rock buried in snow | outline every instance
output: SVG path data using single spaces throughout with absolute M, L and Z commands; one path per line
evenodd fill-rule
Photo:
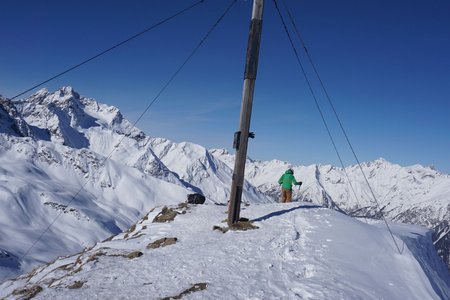
M 75 281 L 72 285 L 68 286 L 67 287 L 67 288 L 72 289 L 78 289 L 82 287 L 83 286 L 85 282 L 83 281 Z
M 126 258 L 133 259 L 139 257 L 143 255 L 143 253 L 139 251 L 134 251 L 125 256 L 128 257 Z
M 169 208 L 166 206 L 164 206 L 159 214 L 154 218 L 152 222 L 155 223 L 160 223 L 169 222 L 173 221 L 178 214 L 186 214 L 186 213 L 189 209 L 189 204 L 185 202 L 179 204 L 174 208 Z
M 229 230 L 238 231 L 243 231 L 256 229 L 260 228 L 252 224 L 250 220 L 246 218 L 240 218 L 239 221 L 233 224 L 229 227 L 213 226 L 213 230 L 215 231 L 219 231 L 223 233 L 225 233 L 229 231 Z
M 165 206 L 159 214 L 153 219 L 153 223 L 160 223 L 169 222 L 173 221 L 178 213 L 171 208 L 169 208 Z
M 236 230 L 243 231 L 256 229 L 260 228 L 251 223 L 251 222 L 247 220 L 248 221 L 241 221 L 241 220 L 235 223 L 230 226 L 230 230 L 231 230 L 238 231 Z
M 213 230 L 215 231 L 219 231 L 223 233 L 226 233 L 229 229 L 228 227 L 214 226 L 213 225 Z
M 191 287 L 180 293 L 179 295 L 175 296 L 162 298 L 161 300 L 162 300 L 181 299 L 181 298 L 189 294 L 196 292 L 201 291 L 206 289 L 208 285 L 207 283 L 199 283 L 195 284 Z
M 193 193 L 195 194 L 189 194 L 188 196 L 187 203 L 194 204 L 204 204 L 205 200 L 206 200 L 205 196 L 202 195 L 198 193 Z
M 20 299 L 31 299 L 44 289 L 41 286 L 37 285 L 36 285 L 29 288 L 19 289 L 14 290 L 12 294 L 16 296 L 20 296 L 19 300 Z
M 154 249 L 158 248 L 163 247 L 174 244 L 177 242 L 177 238 L 175 237 L 171 237 L 173 238 L 162 238 L 155 241 L 154 242 L 147 245 L 147 249 Z

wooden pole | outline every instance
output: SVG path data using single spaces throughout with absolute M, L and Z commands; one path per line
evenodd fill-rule
M 234 144 L 236 151 L 234 170 L 233 174 L 228 212 L 228 225 L 230 226 L 239 220 L 241 201 L 243 188 L 245 168 L 245 164 L 247 156 L 248 138 L 254 136 L 250 131 L 250 124 L 252 107 L 254 90 L 257 71 L 260 44 L 262 28 L 262 24 L 263 6 L 264 0 L 254 0 L 253 4 L 253 8 L 249 34 L 245 68 L 241 110 L 240 117 L 240 124 L 239 131 L 235 133 Z

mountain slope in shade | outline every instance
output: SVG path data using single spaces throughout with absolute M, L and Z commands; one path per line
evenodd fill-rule
M 25 122 L 17 111 L 16 108 L 12 102 L 5 98 L 0 95 L 0 132 L 3 133 L 14 136 L 32 136 L 33 134 L 31 129 L 29 125 Z
M 127 231 L 76 255 L 61 258 L 28 274 L 4 283 L 0 287 L 1 295 L 7 299 L 35 291 L 37 299 L 85 299 L 100 298 L 167 299 L 188 294 L 185 298 L 194 299 L 431 299 L 448 299 L 450 295 L 450 275 L 432 247 L 430 232 L 422 227 L 392 224 L 396 240 L 402 250 L 401 255 L 396 249 L 389 234 L 382 224 L 369 225 L 332 210 L 305 203 L 285 204 L 250 204 L 243 212 L 258 228 L 253 230 L 220 232 L 212 230 L 213 226 L 225 226 L 221 222 L 225 215 L 223 206 L 211 205 L 173 207 L 179 213 L 171 223 L 154 223 L 154 218 L 161 213 L 161 207 L 156 208 Z

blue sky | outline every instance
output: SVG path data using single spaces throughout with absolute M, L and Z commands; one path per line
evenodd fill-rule
M 433 165 L 442 172 L 450 173 L 450 5 L 450 1 L 381 1 L 287 0 L 305 41 L 361 161 L 383 158 L 401 165 Z M 26 1 L 2 0 L 0 4 L 3 24 L 0 28 L 0 94 L 11 97 L 65 69 L 138 32 L 194 2 L 185 0 L 162 1 Z M 231 148 L 233 136 L 238 127 L 246 46 L 252 1 L 239 0 L 233 9 L 137 126 L 150 135 L 166 137 L 175 141 L 190 141 L 212 148 Z M 304 165 L 316 163 L 340 165 L 302 74 L 299 69 L 272 0 L 266 0 L 260 57 L 251 126 L 257 137 L 249 142 L 249 155 L 255 159 L 266 160 L 274 158 Z M 229 2 L 224 0 L 207 0 L 197 8 L 80 68 L 44 85 L 51 91 L 68 84 L 83 95 L 95 98 L 99 102 L 117 106 L 129 120 L 134 121 L 225 9 Z M 302 52 L 302 57 L 345 164 L 350 165 L 355 163 L 329 107 Z

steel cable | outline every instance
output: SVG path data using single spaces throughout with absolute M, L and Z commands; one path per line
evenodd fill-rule
M 206 40 L 231 9 L 238 0 L 232 0 L 230 4 L 227 7 L 225 11 L 216 21 L 196 46 L 168 80 L 153 99 L 147 106 L 138 118 L 133 124 L 130 128 L 130 132 L 124 134 L 117 144 L 113 148 L 109 154 L 101 161 L 100 165 L 102 165 L 111 157 L 114 152 L 123 141 L 131 132 L 135 126 L 142 118 L 145 114 L 150 108 L 159 98 L 176 77 L 191 59 L 198 50 L 204 43 Z M 58 213 L 58 214 L 42 233 L 39 236 L 28 249 L 20 258 L 19 260 L 23 260 L 29 253 L 34 247 L 50 229 L 59 218 L 63 211 Z M 69 206 L 85 187 L 89 181 L 89 178 L 80 188 L 77 192 L 65 206 Z M 3 277 L 4 281 L 12 272 L 12 270 Z
M 293 50 L 306 81 L 310 91 L 313 97 L 329 136 L 332 142 L 334 148 L 340 159 L 336 145 L 332 136 L 321 109 L 316 96 L 313 89 L 310 81 L 302 64 L 297 50 L 294 44 L 286 24 L 280 10 L 278 6 L 277 0 L 273 0 L 277 11 L 282 22 L 286 33 Z M 381 214 L 385 224 L 399 253 L 399 254 L 403 254 L 399 247 L 396 241 L 392 231 L 384 215 L 381 210 L 380 206 L 374 193 L 372 187 L 371 187 L 365 174 L 353 148 L 350 143 L 350 146 L 365 180 L 369 187 L 369 189 L 376 203 L 377 207 Z M 346 134 L 347 142 L 349 142 L 347 135 Z
M 81 62 L 51 77 L 16 95 L 9 100 L 13 100 L 36 88 L 57 78 L 93 60 L 134 39 L 152 30 L 165 23 L 186 12 L 200 4 L 206 0 L 200 0 L 189 6 L 166 18 L 149 27 L 138 33 L 120 42 Z

